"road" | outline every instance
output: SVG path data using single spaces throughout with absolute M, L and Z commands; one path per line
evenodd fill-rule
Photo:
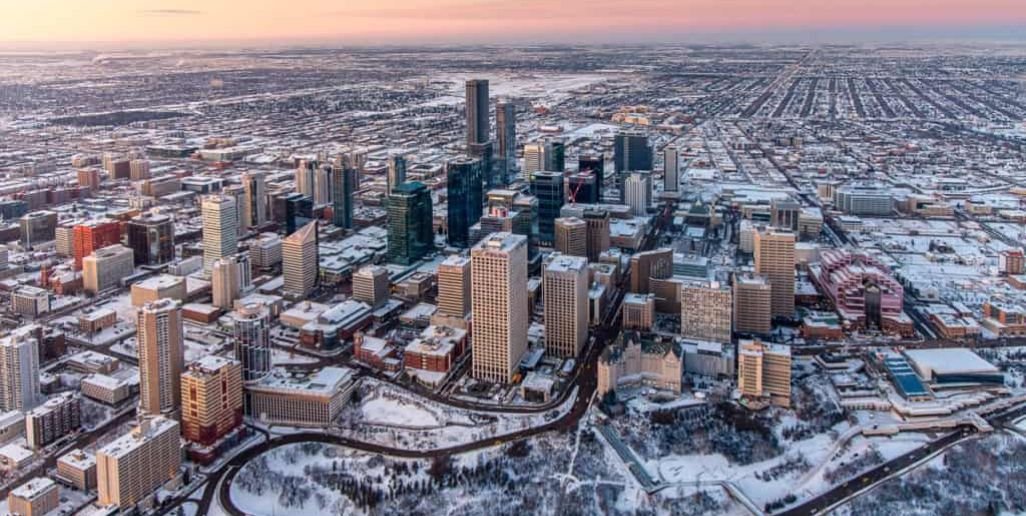
M 601 325 L 593 330 L 594 342 L 585 351 L 585 355 L 578 363 L 577 372 L 566 392 L 572 392 L 577 386 L 577 397 L 569 411 L 561 417 L 539 426 L 484 440 L 470 442 L 452 447 L 428 450 L 397 449 L 317 431 L 296 433 L 273 438 L 240 453 L 224 463 L 218 470 L 210 474 L 201 499 L 198 504 L 198 514 L 207 514 L 216 495 L 221 508 L 233 515 L 245 515 L 232 503 L 230 495 L 231 483 L 237 473 L 248 461 L 272 449 L 289 444 L 304 442 L 319 442 L 342 446 L 366 452 L 405 458 L 430 458 L 455 454 L 496 446 L 552 431 L 564 431 L 574 428 L 587 411 L 597 388 L 597 363 L 602 351 L 620 336 L 619 308 L 629 282 L 629 276 L 624 274 Z M 659 242 L 668 222 L 671 211 L 667 206 L 658 216 L 643 241 L 641 250 L 649 250 Z M 167 513 L 186 502 L 183 497 L 167 505 L 162 513 Z M 487 406 L 492 412 L 514 412 L 503 407 Z M 444 399 L 445 403 L 456 405 L 453 400 Z M 547 407 L 538 411 L 550 410 L 554 407 Z

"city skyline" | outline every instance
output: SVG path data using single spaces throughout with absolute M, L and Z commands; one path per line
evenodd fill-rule
M 0 25 L 0 50 L 57 48 L 74 49 L 150 46 L 203 47 L 214 45 L 293 44 L 356 45 L 554 43 L 653 43 L 723 41 L 787 41 L 800 42 L 976 39 L 981 40 L 1020 40 L 1026 23 L 1026 6 L 1014 0 L 983 0 L 970 5 L 959 0 L 837 1 L 827 5 L 809 0 L 782 2 L 736 0 L 726 4 L 710 0 L 643 0 L 627 3 L 604 0 L 585 3 L 580 0 L 553 3 L 534 0 L 509 4 L 492 0 L 399 0 L 386 7 L 364 0 L 339 5 L 328 0 L 299 0 L 285 4 L 268 0 L 156 1 L 111 0 L 87 10 L 70 0 L 51 0 L 5 6 Z

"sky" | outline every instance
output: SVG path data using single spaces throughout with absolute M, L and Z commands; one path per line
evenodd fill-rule
M 724 41 L 866 39 L 897 41 L 907 38 L 1026 39 L 1026 0 L 0 0 L 0 48 L 23 46 L 73 46 L 163 43 L 200 46 L 209 42 L 373 44 L 528 43 L 569 42 L 592 43 L 698 41 Z

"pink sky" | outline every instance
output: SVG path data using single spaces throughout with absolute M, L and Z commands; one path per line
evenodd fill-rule
M 0 0 L 0 44 L 18 42 L 191 42 L 239 40 L 328 41 L 343 43 L 474 42 L 588 41 L 631 39 L 673 40 L 690 35 L 738 34 L 781 31 L 802 35 L 802 31 L 842 29 L 879 31 L 909 28 L 942 34 L 983 27 L 1026 27 L 1026 0 Z

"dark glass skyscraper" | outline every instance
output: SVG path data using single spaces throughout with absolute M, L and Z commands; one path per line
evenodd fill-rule
M 387 205 L 388 217 L 388 258 L 390 262 L 405 265 L 409 265 L 421 259 L 433 249 L 432 206 L 431 195 L 425 185 L 419 182 L 406 182 L 395 187 L 389 196 Z
M 174 258 L 174 227 L 171 219 L 168 215 L 152 214 L 137 216 L 127 223 L 127 234 L 128 246 L 133 249 L 135 265 L 156 265 L 171 262 Z
M 531 178 L 531 189 L 538 202 L 538 213 L 537 217 L 538 227 L 538 238 L 541 243 L 551 245 L 554 241 L 554 220 L 560 217 L 560 209 L 564 203 L 564 178 L 562 172 L 538 171 Z
M 588 156 L 584 155 L 578 157 L 578 170 L 581 172 L 592 172 L 595 177 L 595 184 L 596 190 L 594 194 L 594 202 L 601 202 L 602 198 L 602 190 L 604 179 L 604 170 L 605 164 L 603 155 L 597 155 Z M 577 202 L 584 202 L 579 199 Z
M 407 164 L 406 159 L 402 156 L 397 155 L 390 158 L 388 163 L 387 180 L 387 193 L 391 193 L 394 188 L 406 181 Z
M 352 228 L 354 206 L 354 194 L 358 186 L 358 170 L 349 166 L 346 160 L 340 160 L 330 171 L 331 195 L 331 201 L 333 212 L 332 221 L 335 226 L 346 229 Z
M 470 227 L 479 221 L 482 213 L 484 189 L 483 185 L 481 160 L 466 158 L 461 158 L 446 164 L 448 202 L 447 200 L 447 220 L 448 242 L 450 246 L 467 248 L 471 245 L 469 233 Z
M 544 170 L 563 172 L 565 171 L 565 145 L 563 141 L 557 140 L 549 140 L 545 145 L 544 160 L 545 158 Z
M 653 154 L 647 136 L 635 133 L 620 133 L 615 136 L 614 147 L 615 172 L 652 170 L 653 160 Z
M 294 192 L 285 196 L 275 198 L 275 203 L 280 203 L 280 207 L 276 207 L 276 211 L 280 210 L 284 215 L 284 220 L 286 231 L 286 235 L 290 235 L 299 228 L 304 226 L 313 220 L 313 200 L 309 197 L 297 192 Z
M 466 82 L 466 107 L 467 141 L 468 148 L 473 144 L 486 142 L 490 133 L 489 114 L 489 84 L 487 80 L 471 79 Z

